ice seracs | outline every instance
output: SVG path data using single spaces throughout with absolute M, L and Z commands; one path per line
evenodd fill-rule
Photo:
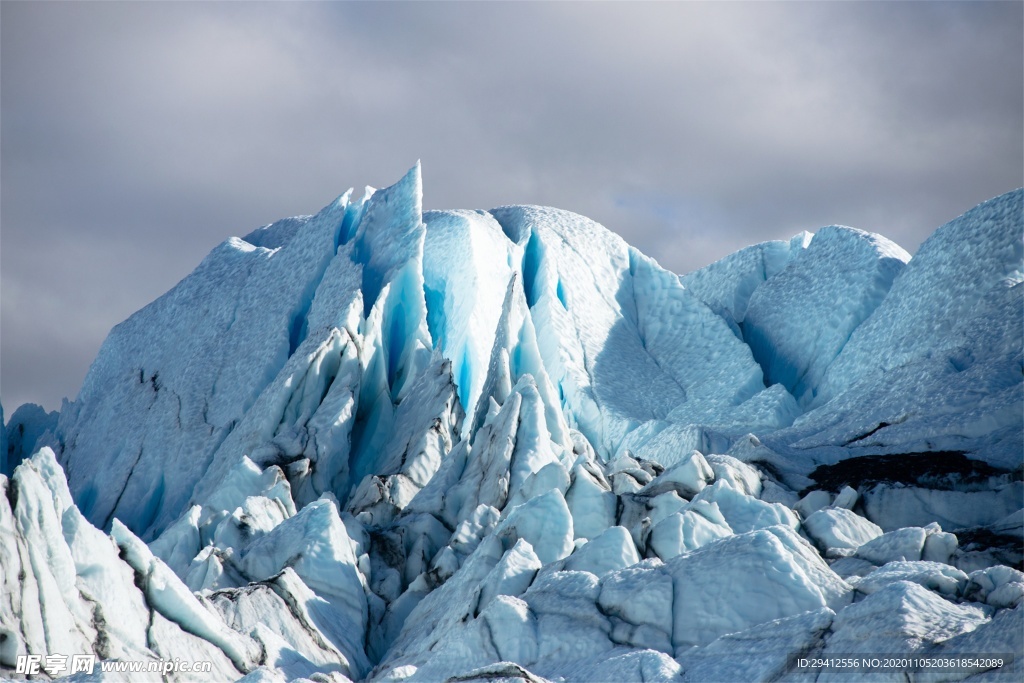
M 808 455 L 821 462 L 862 454 L 950 451 L 970 454 L 974 458 L 1007 470 L 1019 466 L 1023 447 L 1020 420 L 1024 398 L 1019 377 L 1022 354 L 1020 334 L 1024 309 L 1021 262 L 1024 249 L 1020 236 L 1024 230 L 1024 191 L 1016 190 L 979 205 L 936 231 L 893 280 L 891 288 L 874 312 L 856 329 L 827 370 L 813 410 L 796 420 L 792 427 L 766 439 L 769 447 L 788 448 L 790 456 Z
M 881 236 L 839 226 L 753 246 L 695 272 L 677 277 L 590 219 L 557 209 L 513 205 L 487 211 L 423 211 L 420 166 L 389 188 L 344 194 L 315 215 L 279 221 L 218 246 L 182 283 L 111 331 L 77 399 L 54 415 L 32 406 L 15 411 L 3 431 L 0 525 L 0 668 L 14 669 L 21 654 L 90 653 L 105 661 L 210 660 L 213 680 L 538 681 L 776 680 L 798 675 L 791 655 L 803 653 L 999 653 L 1024 661 L 1022 445 L 1022 191 L 991 199 L 940 229 L 913 257 Z
M 869 317 L 886 296 L 893 282 L 911 257 L 902 248 L 880 236 L 845 227 L 831 226 L 818 231 L 811 242 L 784 269 L 755 290 L 750 296 L 742 322 L 742 334 L 765 373 L 765 384 L 781 384 L 804 406 L 813 404 L 825 375 L 855 329 Z M 806 329 L 808 322 L 817 325 L 813 331 Z

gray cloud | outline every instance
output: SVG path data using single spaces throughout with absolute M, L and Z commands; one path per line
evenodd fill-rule
M 629 3 L 1 3 L 0 8 L 0 288 L 0 394 L 8 412 L 27 399 L 56 408 L 62 395 L 74 395 L 107 330 L 183 278 L 217 242 L 283 216 L 314 212 L 350 186 L 389 184 L 422 158 L 427 208 L 484 208 L 507 203 L 545 203 L 588 214 L 675 271 L 688 271 L 751 243 L 837 222 L 880 232 L 913 251 L 932 230 L 975 204 L 1022 184 L 1024 74 L 1020 3 Z

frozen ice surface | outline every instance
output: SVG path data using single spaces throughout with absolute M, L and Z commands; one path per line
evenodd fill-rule
M 825 658 L 831 654 L 869 654 L 874 655 L 897 654 L 909 655 L 921 651 L 928 643 L 944 641 L 977 628 L 988 621 L 985 610 L 969 603 L 957 604 L 914 582 L 896 581 L 837 613 L 832 625 L 832 633 L 822 654 Z M 842 680 L 831 671 L 821 677 Z
M 320 596 L 328 599 L 357 636 L 365 627 L 367 609 L 353 541 L 350 538 L 333 501 L 321 499 L 305 507 L 302 511 L 247 547 L 238 564 L 248 577 L 256 581 L 271 578 L 287 567 L 291 567 L 301 579 Z
M 777 526 L 727 537 L 671 559 L 665 564 L 621 571 L 606 578 L 600 600 L 603 610 L 637 626 L 646 624 L 669 636 L 676 651 L 692 646 L 706 645 L 719 636 L 778 619 L 825 607 L 837 609 L 849 602 L 852 596 L 851 588 L 831 571 L 810 545 L 787 527 Z
M 821 509 L 829 506 L 832 502 L 833 497 L 826 491 L 819 489 L 814 489 L 798 500 L 796 504 L 792 506 L 794 510 L 800 514 L 805 520 Z
M 715 477 L 715 472 L 704 457 L 699 451 L 693 451 L 690 455 L 669 466 L 652 481 L 641 489 L 640 493 L 655 496 L 670 491 L 677 491 L 682 497 L 691 498 L 702 491 L 710 480 Z
M 703 268 L 684 275 L 680 279 L 683 284 L 709 305 L 711 309 L 732 323 L 732 327 L 739 334 L 737 324 L 744 320 L 750 298 L 759 286 L 779 273 L 812 242 L 811 233 L 804 232 L 787 241 L 772 241 L 750 246 Z
M 830 507 L 816 511 L 803 521 L 802 527 L 827 555 L 829 550 L 851 551 L 882 535 L 882 529 L 870 521 L 846 509 Z
M 891 562 L 861 578 L 851 578 L 847 581 L 860 592 L 868 594 L 873 593 L 896 581 L 907 581 L 915 583 L 945 596 L 955 598 L 963 594 L 968 581 L 967 575 L 960 570 L 943 563 L 924 561 L 914 561 L 908 562 L 897 561 Z
M 525 539 L 531 544 L 541 562 L 545 564 L 565 558 L 571 553 L 573 546 L 573 523 L 571 514 L 561 493 L 555 488 L 537 497 L 516 508 L 512 512 L 495 530 L 495 536 L 507 543 L 513 543 L 519 539 Z
M 47 412 L 40 406 L 33 404 L 23 404 L 11 415 L 8 422 L 4 422 L 2 407 L 0 407 L 0 433 L 4 439 L 0 448 L 0 473 L 10 476 L 22 460 L 29 457 L 42 447 L 56 445 L 54 435 L 59 417 L 58 411 Z
M 217 681 L 526 681 L 787 680 L 795 653 L 1024 653 L 1021 454 L 1024 450 L 1022 191 L 983 204 L 938 230 L 912 258 L 882 236 L 835 226 L 748 248 L 692 273 L 677 277 L 587 217 L 545 207 L 511 206 L 485 211 L 424 211 L 419 165 L 392 187 L 341 196 L 317 214 L 279 221 L 219 245 L 182 283 L 111 331 L 78 396 L 57 414 L 26 405 L 13 413 L 0 434 L 0 669 L 12 669 L 21 653 L 92 652 L 107 660 L 209 659 Z
M 908 265 L 893 283 L 889 294 L 872 317 L 856 330 L 828 373 L 826 398 L 866 378 L 944 351 L 955 354 L 955 346 L 963 332 L 965 323 L 974 320 L 993 294 L 1008 289 L 1007 283 L 1020 283 L 1024 277 L 1021 267 L 1024 251 L 1020 237 L 1024 226 L 1024 191 L 1017 190 L 988 201 L 941 227 L 922 245 Z M 984 361 L 1005 351 L 999 346 L 975 349 L 984 357 L 973 357 L 970 362 Z
M 1021 417 L 1024 401 L 1020 376 L 1022 353 L 1020 338 L 1024 308 L 1024 246 L 1020 237 L 1024 229 L 1024 191 L 1016 190 L 979 205 L 936 231 L 892 282 L 891 288 L 868 319 L 858 326 L 825 374 L 811 411 L 768 440 L 770 447 L 788 449 L 792 457 L 809 455 L 817 461 L 833 460 L 855 453 L 910 453 L 942 450 L 968 452 L 975 458 L 1009 470 L 1018 465 L 1023 447 Z
M 622 526 L 612 526 L 574 552 L 565 562 L 565 569 L 571 571 L 586 571 L 600 577 L 610 572 L 634 565 L 640 561 L 636 548 L 628 531 Z
M 971 573 L 962 592 L 969 599 L 986 602 L 996 607 L 1005 608 L 1013 608 L 1020 604 L 1024 598 L 1024 573 L 1007 566 L 997 565 L 983 570 L 979 570 Z
M 522 259 L 518 248 L 506 238 L 499 223 L 487 212 L 447 211 L 424 213 L 424 220 L 427 227 L 424 248 L 424 284 L 431 335 L 452 363 L 454 376 L 466 414 L 473 415 L 487 376 L 483 372 L 487 368 L 507 286 L 514 271 L 512 261 Z
M 254 667 L 259 658 L 259 646 L 252 640 L 232 630 L 198 599 L 164 563 L 153 555 L 146 546 L 125 527 L 115 520 L 111 535 L 126 561 L 140 579 L 145 588 L 147 603 L 168 620 L 180 625 L 185 631 L 196 635 L 221 649 L 232 661 L 239 670 L 247 670 Z
M 648 544 L 658 557 L 666 561 L 681 554 L 708 544 L 717 539 L 732 535 L 732 528 L 722 519 L 709 519 L 705 508 L 696 505 L 693 509 L 683 509 L 655 523 L 651 530 Z
M 74 506 L 64 477 L 51 449 L 43 448 L 16 469 L 11 479 L 0 477 L 0 484 L 7 494 L 0 502 L 0 581 L 4 582 L 0 607 L 0 629 L 4 636 L 0 650 L 0 666 L 13 671 L 18 654 L 42 654 L 95 653 L 103 660 L 134 660 L 179 659 L 211 661 L 213 677 L 235 679 L 252 667 L 260 647 L 255 642 L 225 625 L 134 537 L 123 537 L 128 550 L 121 552 L 113 540 L 91 525 Z
M 259 629 L 253 636 L 266 646 L 270 642 L 276 645 L 281 658 L 271 658 L 290 678 L 320 672 L 338 671 L 350 677 L 358 677 L 367 670 L 367 662 L 360 652 L 353 658 L 348 624 L 325 600 L 318 598 L 290 567 L 271 579 L 239 589 L 228 589 L 210 594 L 209 601 L 226 623 L 236 630 L 244 633 Z M 288 664 L 283 667 L 278 659 L 284 659 Z
M 606 481 L 599 480 L 582 465 L 577 465 L 572 472 L 572 483 L 566 493 L 565 499 L 572 515 L 575 538 L 594 538 L 614 526 L 617 498 L 610 490 Z
M 112 331 L 87 376 L 78 400 L 62 409 L 59 430 L 63 434 L 69 481 L 82 509 L 93 523 L 107 527 L 115 514 L 143 534 L 153 525 L 159 530 L 179 515 L 218 447 L 284 365 L 293 346 L 299 346 L 305 304 L 312 299 L 315 286 L 336 250 L 337 232 L 348 208 L 347 195 L 299 225 L 286 245 L 272 251 L 234 238 L 217 247 L 187 279 Z M 175 462 L 174 477 L 162 470 L 166 462 Z
M 1024 659 L 1024 642 L 1019 635 L 1024 627 L 1024 608 L 999 610 L 988 622 L 982 624 L 976 628 L 938 643 L 932 651 L 936 656 L 967 655 L 978 653 L 999 653 L 1013 659 L 1013 666 L 1008 665 L 998 669 L 979 667 L 973 669 L 967 668 L 957 674 L 956 678 L 969 680 L 1000 681 L 1010 682 L 1019 679 L 1020 675 L 1019 665 Z M 949 680 L 955 678 L 946 674 L 927 676 L 923 674 L 918 676 L 918 680 L 927 681 Z
M 855 329 L 873 313 L 910 257 L 903 249 L 883 237 L 850 228 L 831 226 L 818 231 L 808 247 L 802 251 L 779 273 L 753 291 L 742 324 L 743 335 L 765 372 L 765 384 L 783 384 L 803 406 L 813 402 L 826 371 L 842 350 Z
M 895 529 L 910 526 L 921 526 L 935 521 L 945 528 L 956 529 L 990 525 L 1021 509 L 1024 498 L 1024 485 L 1019 481 L 1000 483 L 985 490 L 966 491 L 929 489 L 924 487 L 879 485 L 865 491 L 863 497 L 865 514 L 871 519 L 878 520 L 885 529 Z
M 811 651 L 822 642 L 835 614 L 831 609 L 825 608 L 772 621 L 741 631 L 724 635 L 704 647 L 695 649 L 680 656 L 680 660 L 684 665 L 684 681 L 763 681 L 774 680 L 787 671 L 790 657 Z
M 676 558 L 665 565 L 673 578 L 674 604 L 673 644 L 677 647 L 706 644 L 716 637 L 780 618 L 826 607 L 836 610 L 847 603 L 851 596 L 849 586 L 833 573 L 808 544 L 787 527 L 777 526 L 727 538 Z
M 779 525 L 785 525 L 795 529 L 800 525 L 796 513 L 779 503 L 768 503 L 740 492 L 728 485 L 725 480 L 720 480 L 711 486 L 704 489 L 694 500 L 716 505 L 730 528 L 738 533 Z
M 566 680 L 587 681 L 600 681 L 605 680 L 658 683 L 678 680 L 678 676 L 682 671 L 680 664 L 664 653 L 649 649 L 613 648 L 600 656 L 589 660 L 576 660 L 568 664 L 555 668 L 551 675 L 558 675 Z
M 753 467 L 729 455 L 711 454 L 706 458 L 715 478 L 736 491 L 752 497 L 759 497 L 762 493 L 762 475 Z
M 908 527 L 888 532 L 872 539 L 862 545 L 857 549 L 856 556 L 880 566 L 893 561 L 913 561 L 920 560 L 928 533 L 926 529 L 918 527 Z

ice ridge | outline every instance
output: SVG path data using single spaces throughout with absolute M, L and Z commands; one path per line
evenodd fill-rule
M 752 247 L 680 277 L 586 217 L 548 207 L 510 206 L 484 211 L 425 211 L 419 163 L 396 184 L 354 199 L 351 189 L 315 215 L 285 219 L 223 243 L 173 289 L 110 331 L 78 397 L 55 414 L 27 405 L 9 417 L 0 451 L 0 670 L 15 670 L 28 655 L 93 654 L 103 661 L 187 659 L 212 662 L 209 679 L 173 671 L 168 680 L 341 681 L 527 680 L 536 681 L 772 680 L 797 675 L 792 654 L 1006 654 L 1023 661 L 1024 395 L 1024 243 L 1024 190 L 985 202 L 939 229 L 913 257 L 884 237 L 839 225 Z

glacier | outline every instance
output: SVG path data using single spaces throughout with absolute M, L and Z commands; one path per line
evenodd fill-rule
M 175 681 L 645 681 L 832 680 L 843 673 L 799 669 L 794 656 L 999 655 L 1005 667 L 904 671 L 907 680 L 1018 680 L 1024 663 L 1024 189 L 998 196 L 940 227 L 913 256 L 880 235 L 840 226 L 752 246 L 687 275 L 674 274 L 583 215 L 546 207 L 512 206 L 483 211 L 423 211 L 419 163 L 391 188 L 343 194 L 314 215 L 285 219 L 223 242 L 179 285 L 111 330 L 76 397 L 51 414 L 32 404 L 16 409 L 0 432 L 0 676 L 47 680 L 142 680 L 114 672 L 17 671 L 26 655 L 95 655 L 99 661 L 209 661 L 211 673 L 174 671 L 153 677 Z

